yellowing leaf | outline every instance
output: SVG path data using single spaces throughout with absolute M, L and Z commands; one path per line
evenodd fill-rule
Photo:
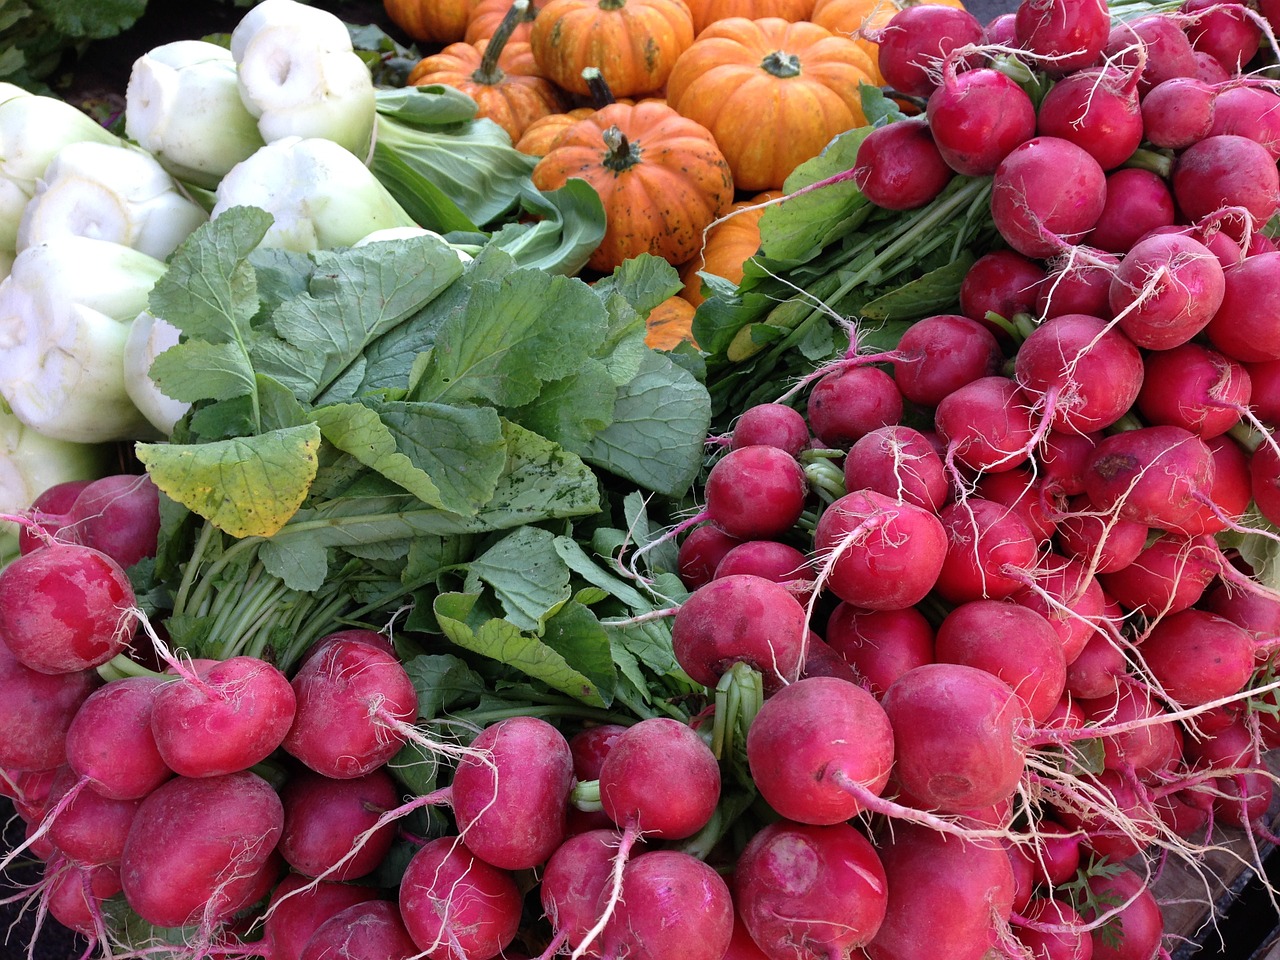
M 159 489 L 233 537 L 270 536 L 280 530 L 301 505 L 316 475 L 321 437 L 318 425 L 311 423 L 257 435 L 189 445 L 138 443 L 136 453 Z

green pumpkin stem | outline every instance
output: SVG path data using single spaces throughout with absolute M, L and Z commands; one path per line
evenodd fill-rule
M 472 74 L 472 80 L 478 84 L 497 85 L 505 78 L 505 73 L 498 65 L 498 61 L 504 48 L 518 25 L 527 19 L 532 19 L 528 16 L 530 4 L 529 0 L 514 0 L 486 46 L 480 65 Z
M 603 131 L 602 137 L 608 150 L 603 160 L 603 166 L 616 174 L 620 174 L 640 162 L 641 152 L 639 145 L 631 142 L 616 124 Z
M 761 68 L 773 76 L 781 78 L 789 78 L 799 76 L 801 72 L 801 62 L 798 56 L 779 50 L 775 50 L 767 55 L 761 62 Z

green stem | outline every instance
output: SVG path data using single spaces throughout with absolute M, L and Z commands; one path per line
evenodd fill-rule
M 637 723 L 637 718 L 628 714 L 621 714 L 608 710 L 581 705 L 560 703 L 537 706 L 527 706 L 466 712 L 465 719 L 470 723 L 486 726 L 498 721 L 517 716 L 534 716 L 544 718 L 566 718 L 586 720 L 629 726 Z
M 472 73 L 472 80 L 479 84 L 495 86 L 501 83 L 505 78 L 505 72 L 497 65 L 502 52 L 518 25 L 525 20 L 529 5 L 529 0 L 515 0 L 489 40 L 482 56 L 480 66 Z
M 1141 169 L 1150 171 L 1165 179 L 1170 178 L 1173 167 L 1173 158 L 1165 153 L 1149 149 L 1139 149 L 1122 164 L 1123 167 Z
M 152 670 L 133 660 L 122 652 L 96 668 L 97 673 L 104 681 L 109 682 L 129 677 L 165 678 L 165 674 Z
M 570 802 L 578 809 L 587 812 L 596 812 L 603 809 L 600 798 L 599 780 L 579 781 L 572 789 L 570 795 Z
M 1263 435 L 1255 428 L 1243 421 L 1239 421 L 1226 432 L 1251 454 L 1260 446 L 1264 439 Z
M 806 463 L 803 468 L 804 474 L 810 485 L 817 492 L 828 495 L 833 501 L 845 495 L 847 491 L 845 484 L 843 469 L 835 464 L 829 459 L 822 459 Z
M 201 560 L 215 532 L 213 524 L 206 520 L 202 527 L 190 557 L 184 567 L 181 581 L 175 596 L 173 612 L 176 616 L 185 612 L 187 608 L 188 597 L 196 581 L 196 575 L 201 565 Z
M 218 577 L 227 567 L 238 560 L 240 554 L 257 547 L 265 538 L 259 537 L 249 537 L 237 541 L 227 548 L 217 560 L 211 563 L 192 592 L 186 612 L 200 613 L 204 607 L 210 600 L 210 594 L 215 590 Z

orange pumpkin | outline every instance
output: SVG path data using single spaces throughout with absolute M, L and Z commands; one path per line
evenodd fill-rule
M 465 42 L 474 44 L 481 40 L 490 39 L 513 4 L 513 0 L 477 0 L 471 12 L 463 38 Z M 511 41 L 529 42 L 532 28 L 532 23 L 537 11 L 537 6 L 531 2 L 525 14 L 516 27 L 511 37 Z
M 604 107 L 562 133 L 553 148 L 538 163 L 531 176 L 539 190 L 556 190 L 572 177 L 585 179 L 600 194 L 606 214 L 606 235 L 587 263 L 592 269 L 609 272 L 630 257 L 647 252 L 679 265 L 700 248 L 703 230 L 730 205 L 733 197 L 733 182 L 728 164 L 707 129 L 656 100 L 629 105 L 617 103 Z
M 595 107 L 581 107 L 572 109 L 564 113 L 554 113 L 538 119 L 528 125 L 515 145 L 517 150 L 531 156 L 542 157 L 546 155 L 563 132 L 595 112 Z
M 676 59 L 693 41 L 692 16 L 684 0 L 548 0 L 533 23 L 531 42 L 536 59 L 547 76 L 562 88 L 585 96 L 589 91 L 581 72 L 592 65 L 599 68 L 610 88 L 619 96 L 643 95 L 661 90 Z
M 646 319 L 645 343 L 653 349 L 662 350 L 671 350 L 684 341 L 693 342 L 691 330 L 695 307 L 681 296 L 672 296 L 653 308 Z
M 816 0 L 687 0 L 693 17 L 695 37 L 713 22 L 731 17 L 745 17 L 749 19 L 760 19 L 768 17 L 778 17 L 790 21 L 810 20 Z
M 703 300 L 699 272 L 704 271 L 739 284 L 743 276 L 745 262 L 759 250 L 761 238 L 760 221 L 768 207 L 759 205 L 783 195 L 781 191 L 766 191 L 747 200 L 733 204 L 720 221 L 708 230 L 701 251 L 680 267 L 680 276 L 685 285 L 679 294 L 696 308 Z
M 413 40 L 426 43 L 450 43 L 462 40 L 475 0 L 383 0 L 385 12 L 391 21 Z
M 711 24 L 678 60 L 668 80 L 667 99 L 673 108 L 710 129 L 730 162 L 738 189 L 755 191 L 780 188 L 795 166 L 817 155 L 836 135 L 866 123 L 861 107 L 860 83 L 871 83 L 871 60 L 854 42 L 809 22 L 792 23 L 775 17 L 758 20 L 731 18 Z
M 518 141 L 526 128 L 534 121 L 564 109 L 559 92 L 540 72 L 527 43 L 507 41 L 511 32 L 517 24 L 524 4 L 520 3 L 510 9 L 492 40 L 482 40 L 474 45 L 462 42 L 450 44 L 439 53 L 422 59 L 411 71 L 407 81 L 408 85 L 444 84 L 460 90 L 477 102 L 477 116 L 490 118 L 505 130 L 514 142 Z

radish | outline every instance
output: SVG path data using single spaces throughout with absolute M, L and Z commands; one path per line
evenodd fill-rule
M 1250 472 L 1250 457 L 1229 433 L 1206 439 L 1214 460 L 1213 483 L 1206 502 L 1197 522 L 1188 523 L 1187 529 L 1189 534 L 1218 533 L 1228 529 L 1243 529 L 1238 525 L 1248 510 L 1252 496 L 1252 484 Z
M 1195 605 L 1221 569 L 1220 555 L 1211 538 L 1205 536 L 1185 537 L 1174 534 L 1166 534 L 1155 539 L 1126 567 L 1103 575 L 1099 578 L 1108 593 L 1126 608 L 1151 617 L 1176 613 Z
M 817 826 L 780 820 L 767 825 L 751 838 L 735 865 L 734 898 L 744 926 L 770 960 L 806 960 L 811 957 L 846 957 L 872 939 L 884 920 L 889 894 L 884 869 L 870 841 L 846 822 Z
M 396 656 L 367 644 L 347 639 L 330 643 L 300 668 L 291 681 L 297 703 L 294 720 L 282 744 L 285 750 L 319 774 L 341 779 L 359 777 L 386 763 L 407 741 L 409 733 L 405 728 L 417 717 L 417 696 L 411 680 Z
M 1196 221 L 1223 207 L 1236 206 L 1246 208 L 1256 225 L 1264 224 L 1280 206 L 1280 174 L 1277 170 L 1275 160 L 1265 147 L 1250 139 L 1236 135 L 1211 135 L 1187 147 L 1177 158 L 1172 175 L 1172 188 L 1179 207 L 1187 219 Z
M 1036 132 L 1036 109 L 1027 93 L 1010 77 L 996 69 L 982 68 L 957 72 L 953 62 L 948 61 L 944 69 L 943 81 L 929 96 L 926 108 L 926 118 L 937 149 L 945 163 L 956 172 L 970 177 L 993 174 L 1000 162 L 1013 148 L 1031 138 Z
M 950 493 L 942 461 L 929 440 L 918 431 L 906 426 L 892 425 L 873 430 L 857 441 L 851 448 L 844 464 L 845 489 L 852 491 L 867 489 L 936 513 L 949 498 Z
M 797 456 L 809 447 L 812 440 L 807 422 L 797 409 L 780 403 L 760 403 L 748 408 L 734 421 L 730 442 L 731 449 L 762 444 L 781 448 L 793 456 Z
M 272 960 L 298 960 L 304 946 L 318 927 L 350 906 L 375 899 L 377 892 L 373 887 L 324 881 L 315 884 L 298 873 L 286 874 L 273 891 L 262 923 L 262 942 L 266 957 Z
M 1256 54 L 1263 36 L 1261 28 L 1244 5 L 1236 3 L 1225 3 L 1218 0 L 1184 0 L 1179 11 L 1190 18 L 1184 25 L 1184 30 L 1194 50 L 1210 54 L 1228 74 L 1244 73 L 1245 66 Z
M 1251 383 L 1251 409 L 1258 419 L 1271 426 L 1280 424 L 1280 359 L 1271 361 L 1249 362 L 1245 364 Z
M 133 633 L 130 612 L 136 604 L 133 589 L 123 569 L 104 553 L 82 545 L 54 543 L 13 560 L 0 571 L 0 633 L 6 646 L 26 667 L 45 673 L 70 673 L 99 666 L 126 649 Z
M 1239 135 L 1259 143 L 1274 158 L 1280 159 L 1280 120 L 1276 116 L 1280 103 L 1280 96 L 1270 90 L 1256 86 L 1233 86 L 1219 91 L 1214 101 L 1213 121 L 1209 135 Z
M 1264 363 L 1280 359 L 1280 339 L 1273 324 L 1265 319 L 1275 315 L 1272 311 L 1280 307 L 1280 253 L 1265 253 L 1246 257 L 1236 265 L 1224 271 L 1224 292 L 1219 307 L 1205 328 L 1205 333 L 1212 345 L 1224 354 L 1245 363 Z
M 1125 866 L 1090 878 L 1086 881 L 1095 907 L 1087 907 L 1082 912 L 1086 920 L 1092 921 L 1101 913 L 1116 913 L 1106 926 L 1093 929 L 1090 935 L 1093 942 L 1093 960 L 1150 960 L 1160 948 L 1164 930 L 1163 916 L 1160 905 L 1142 878 Z
M 1203 243 L 1183 234 L 1155 233 L 1135 243 L 1121 262 L 1109 288 L 1109 303 L 1121 329 L 1138 346 L 1155 350 L 1166 350 L 1188 341 L 1208 325 L 1224 299 L 1225 277 L 1220 261 Z
M 737 574 L 718 578 L 694 591 L 681 605 L 671 623 L 672 651 L 681 668 L 696 682 L 714 688 L 723 673 L 734 663 L 743 662 L 761 673 L 766 691 L 772 691 L 799 677 L 808 629 L 806 610 L 784 585 L 758 576 Z
M 615 869 L 615 856 L 623 839 L 615 829 L 593 829 L 569 837 L 551 854 L 542 872 L 539 894 L 542 906 L 556 936 L 574 950 L 578 949 L 597 924 L 601 901 L 606 892 Z
M 1102 511 L 1117 509 L 1120 517 L 1163 530 L 1179 531 L 1200 512 L 1213 481 L 1213 457 L 1204 441 L 1184 428 L 1175 426 L 1151 426 L 1107 436 L 1098 443 L 1089 461 L 1085 476 L 1086 490 L 1092 502 Z
M 783 535 L 793 527 L 803 510 L 808 491 L 808 484 L 802 469 L 793 456 L 776 446 L 754 445 L 731 450 L 714 464 L 708 474 L 704 490 L 706 501 L 705 513 L 721 530 L 739 539 L 768 539 Z
M 718 563 L 728 551 L 744 541 L 727 533 L 713 523 L 705 523 L 690 530 L 681 543 L 677 552 L 677 573 L 685 587 L 692 591 L 713 579 Z
M 998 373 L 1004 358 L 995 337 L 982 323 L 962 315 L 942 314 L 920 319 L 909 326 L 900 338 L 893 363 L 893 376 L 903 397 L 921 406 L 936 407 L 946 396 L 970 382 Z
M 285 861 L 296 871 L 310 877 L 324 876 L 327 881 L 343 881 L 362 877 L 374 871 L 387 855 L 395 838 L 394 828 L 390 823 L 374 830 L 380 815 L 398 805 L 399 795 L 396 785 L 385 768 L 380 768 L 362 777 L 336 780 L 302 769 L 292 774 L 281 790 L 284 817 L 279 849 Z M 344 859 L 355 845 L 357 838 L 361 841 L 359 852 L 349 859 Z
M 186 671 L 157 690 L 152 707 L 152 733 L 158 750 L 166 765 L 179 775 L 190 777 L 216 776 L 246 769 L 264 760 L 284 741 L 296 716 L 296 698 L 288 679 L 275 667 L 255 656 L 237 656 L 200 670 Z
M 1112 170 L 1128 160 L 1143 140 L 1144 130 L 1134 74 L 1112 67 L 1096 67 L 1071 73 L 1056 82 L 1043 98 L 1037 117 L 1037 130 L 1040 135 L 1058 138 L 1072 143 L 1089 153 L 1104 170 Z M 1030 6 L 1072 3 L 1097 6 L 1097 0 L 1031 0 Z
M 1184 706 L 1196 706 L 1230 696 L 1242 690 L 1250 679 L 1255 665 L 1254 642 L 1245 630 L 1228 620 L 1205 611 L 1190 609 L 1162 617 L 1150 626 L 1138 647 L 1149 671 L 1164 693 L 1175 702 Z
M 529 869 L 541 865 L 564 839 L 569 792 L 573 781 L 573 762 L 568 742 L 554 726 L 537 717 L 516 715 L 485 727 L 457 763 L 452 783 L 451 803 L 460 833 L 474 855 L 502 869 Z
M 1137 397 L 1137 408 L 1149 424 L 1179 426 L 1206 439 L 1223 434 L 1240 420 L 1241 411 L 1250 404 L 1251 383 L 1247 369 L 1238 361 L 1197 343 L 1187 343 L 1169 350 L 1152 353 L 1145 358 L 1146 378 Z
M 1091 960 L 1093 943 L 1083 918 L 1069 902 L 1051 897 L 1038 896 L 1032 898 L 1019 912 L 1023 922 L 1015 921 L 1014 933 L 1018 940 L 1028 951 L 1033 960 Z
M 930 5 L 900 9 L 872 39 L 878 46 L 878 68 L 887 85 L 903 95 L 928 96 L 936 85 L 941 65 L 954 50 L 983 40 L 983 25 L 965 9 Z
M 1173 77 L 1197 76 L 1198 66 L 1191 44 L 1175 19 L 1159 14 L 1152 14 L 1121 22 L 1112 27 L 1103 52 L 1124 67 L 1138 69 L 1141 95 L 1157 84 Z
M 1025 705 L 1009 685 L 987 671 L 961 664 L 933 663 L 910 670 L 892 684 L 881 701 L 894 733 L 895 777 L 906 792 L 929 808 L 949 812 L 963 812 L 1007 800 L 1013 795 L 1023 775 L 1027 748 L 1020 735 L 1029 718 Z
M 847 449 L 858 439 L 875 429 L 901 421 L 903 412 L 902 396 L 894 380 L 885 372 L 874 366 L 844 366 L 820 378 L 810 392 L 807 407 L 807 419 L 814 434 L 820 443 L 826 447 Z
M 739 544 L 726 553 L 716 570 L 716 579 L 737 575 L 751 575 L 783 584 L 796 580 L 813 581 L 816 577 L 805 554 L 796 548 L 782 542 L 763 540 L 752 540 Z
M 1103 209 L 1106 192 L 1104 170 L 1094 157 L 1078 145 L 1059 137 L 1037 136 L 1015 147 L 1000 164 L 994 175 L 991 199 L 991 211 L 997 230 L 1013 249 L 1029 257 L 1048 257 L 1058 253 L 1068 244 L 1078 242 L 1094 227 Z
M 1042 485 L 1036 471 L 1024 466 L 1008 471 L 981 475 L 975 486 L 974 492 L 978 498 L 1003 505 L 1017 514 L 1037 543 L 1041 544 L 1053 537 L 1056 527 L 1056 520 L 1050 516 L 1050 497 L 1055 494 Z
M 947 540 L 945 556 L 935 584 L 936 591 L 946 601 L 957 603 L 980 599 L 1001 599 L 1017 591 L 1036 561 L 1037 541 L 1017 512 L 1001 504 L 974 497 L 947 506 L 939 515 Z
M 1111 280 L 1119 263 L 1119 258 L 1110 253 L 1083 245 L 1079 245 L 1049 261 L 1050 269 L 1039 289 L 1034 308 L 1040 319 L 1047 320 L 1065 314 L 1081 314 L 1110 319 L 1109 291 Z
M 1101 623 L 1105 615 L 1106 600 L 1101 586 L 1087 566 L 1074 559 L 1048 554 L 1042 558 L 1034 576 L 1026 577 L 1020 587 L 1009 596 L 1010 600 L 1027 606 L 1042 614 L 1056 630 L 1062 643 L 1065 661 L 1069 667 L 1083 649 L 1090 638 L 1102 629 Z
M 872 695 L 856 685 L 835 678 L 815 677 L 794 682 L 766 701 L 752 723 L 747 736 L 746 754 L 754 782 L 762 797 L 784 818 L 805 824 L 835 824 L 849 819 L 863 809 L 862 796 L 881 794 L 888 780 L 894 757 L 894 734 L 885 711 Z
M 512 942 L 518 929 L 522 907 L 521 894 L 512 875 L 475 857 L 459 837 L 444 836 L 428 841 L 413 855 L 402 877 L 399 890 L 400 916 L 414 944 L 432 960 L 486 960 L 499 954 Z
M 1038 466 L 1043 476 L 1046 489 L 1065 496 L 1072 496 L 1085 492 L 1084 478 L 1088 462 L 1100 437 L 1098 433 L 1080 434 L 1072 432 L 1049 430 L 1041 440 L 1037 452 Z
M 1014 469 L 1028 458 L 1034 443 L 1036 433 L 1032 420 L 1030 396 L 1014 381 L 1002 376 L 991 376 L 978 379 L 959 388 L 944 398 L 935 411 L 934 424 L 939 435 L 947 445 L 947 458 L 978 472 L 997 472 Z
M 80 706 L 102 682 L 96 672 L 88 670 L 71 673 L 46 674 L 28 668 L 13 655 L 6 644 L 0 644 L 0 726 L 6 733 L 0 740 L 0 768 L 9 771 L 35 771 L 50 770 L 66 762 L 66 735 Z
M 871 203 L 888 210 L 910 210 L 924 206 L 937 197 L 951 180 L 954 172 L 943 157 L 924 118 L 909 118 L 873 129 L 859 145 L 852 172 L 853 181 Z
M 409 960 L 420 953 L 419 948 L 411 938 L 394 903 L 369 899 L 345 907 L 323 921 L 301 948 L 297 960 L 329 960 L 340 957 L 344 960 Z
M 1123 254 L 1150 231 L 1173 225 L 1175 221 L 1175 208 L 1172 195 L 1164 179 L 1150 171 L 1137 168 L 1121 168 L 1107 174 L 1106 199 L 1102 212 L 1094 227 L 1085 238 L 1087 242 L 1104 251 Z
M 126 677 L 107 684 L 94 691 L 80 707 L 66 732 L 67 762 L 76 773 L 88 780 L 99 794 L 117 799 L 139 799 L 175 774 L 159 751 L 151 725 L 152 706 L 162 680 L 155 677 Z
M 1057 526 L 1057 544 L 1063 554 L 1086 565 L 1096 573 L 1107 573 L 1127 567 L 1146 546 L 1148 528 L 1140 523 L 1097 511 L 1086 496 L 1075 496 L 1068 502 L 1065 513 L 1059 520 Z
M 95 480 L 86 486 L 69 509 L 66 519 L 66 529 L 73 532 L 77 542 L 107 554 L 123 568 L 128 568 L 145 557 L 155 557 L 160 528 L 159 491 L 148 475 L 115 474 Z
M 1219 93 L 1212 85 L 1197 77 L 1175 77 L 1164 81 L 1150 89 L 1141 102 L 1143 134 L 1154 146 L 1178 150 L 1186 148 L 1210 135 L 1213 128 L 1215 105 Z
M 830 504 L 821 514 L 814 532 L 814 549 L 819 569 L 819 580 L 842 600 L 863 608 L 880 610 L 901 609 L 918 603 L 934 587 L 946 556 L 946 534 L 939 519 L 928 510 L 869 490 L 852 492 Z
M 914 607 L 885 611 L 864 610 L 842 600 L 830 613 L 825 630 L 826 643 L 852 666 L 860 682 L 878 699 L 897 677 L 911 668 L 933 661 L 934 629 L 922 613 Z
M 55 537 L 67 522 L 66 514 L 79 494 L 92 480 L 73 480 L 55 484 L 42 491 L 29 506 L 25 514 L 47 537 L 43 538 L 36 535 L 32 527 L 24 525 L 18 528 L 19 554 L 27 554 L 45 544 L 48 537 Z
M 1110 14 L 1102 0 L 1021 0 L 1015 11 L 1015 37 L 1018 45 L 1033 55 L 1038 66 L 1052 74 L 1061 74 L 1089 66 L 1098 60 L 1109 36 Z
M 81 864 L 59 857 L 46 866 L 46 903 L 49 915 L 63 925 L 92 940 L 101 941 L 106 931 L 102 905 L 121 891 L 118 866 L 113 864 Z
M 734 907 L 728 885 L 710 865 L 678 850 L 656 850 L 640 854 L 623 869 L 619 904 L 603 930 L 600 951 L 603 960 L 722 960 L 728 947 L 734 924 Z
M 1011 342 L 1008 329 L 1000 321 L 1011 321 L 1015 316 L 1034 312 L 1038 293 L 1045 278 L 1045 270 L 1039 263 L 1011 250 L 1001 249 L 984 254 L 973 263 L 962 280 L 959 295 L 960 308 L 963 314 L 991 331 L 1003 346 Z M 988 314 L 993 314 L 1001 320 L 992 322 Z
M 283 807 L 277 794 L 267 782 L 248 770 L 221 776 L 196 779 L 178 777 L 165 782 L 142 801 L 129 832 L 121 859 L 121 877 L 125 897 L 133 910 L 150 923 L 166 927 L 216 923 L 227 918 L 262 895 L 263 874 L 275 869 L 272 855 L 283 830 Z
M 97 793 L 89 783 L 82 781 L 70 767 L 63 766 L 51 786 L 43 822 L 48 828 L 48 837 L 60 851 L 77 862 L 90 864 L 119 862 L 129 832 L 141 803 L 140 799 L 122 800 L 109 798 Z

